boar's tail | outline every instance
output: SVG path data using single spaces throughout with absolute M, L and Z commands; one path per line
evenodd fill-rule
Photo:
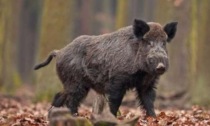
M 54 57 L 56 56 L 59 51 L 57 50 L 53 50 L 49 55 L 47 59 L 43 62 L 39 64 L 35 65 L 34 70 L 36 70 L 40 69 L 40 68 L 45 66 L 49 64 L 53 58 Z

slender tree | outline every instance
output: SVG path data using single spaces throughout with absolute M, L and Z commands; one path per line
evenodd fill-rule
M 127 25 L 128 25 L 128 19 L 127 21 L 128 15 L 128 7 L 129 3 L 128 5 L 128 0 L 118 0 L 117 3 L 116 19 L 116 24 L 115 22 L 116 28 L 117 29 L 118 29 Z
M 17 48 L 17 64 L 18 72 L 19 72 L 24 83 L 31 83 L 30 81 L 32 76 L 32 72 L 33 64 L 34 63 L 38 40 L 39 27 L 39 23 L 41 8 L 42 1 L 38 0 L 34 1 L 35 0 L 22 0 L 21 5 L 19 17 L 17 18 L 18 24 L 18 29 Z
M 208 6 L 210 3 L 210 1 L 206 0 L 201 1 L 197 0 L 192 0 L 191 3 L 191 27 L 190 38 L 188 42 L 190 46 L 189 45 L 190 59 L 190 64 L 191 86 L 192 102 L 198 104 L 206 105 L 209 106 L 209 102 L 210 100 L 209 96 L 210 94 L 208 89 L 210 85 L 209 84 L 210 79 L 209 78 L 209 72 L 210 70 L 209 65 L 210 61 L 208 57 L 209 57 L 210 50 L 208 44 L 209 46 L 209 39 L 208 34 L 209 36 L 209 31 L 208 24 L 210 20 L 210 18 L 209 14 L 210 10 Z M 201 94 L 202 91 L 202 96 Z
M 17 22 L 15 22 L 17 17 L 19 14 L 19 4 L 14 4 L 16 3 L 12 0 L 1 0 L 0 3 L 0 34 L 1 32 L 0 39 L 0 64 L 0 85 L 2 89 L 8 92 L 9 91 L 10 93 L 14 91 L 12 90 L 19 85 L 20 85 L 20 77 L 18 73 L 15 65 L 16 47 L 14 46 L 17 35 Z
M 39 51 L 38 56 L 39 62 L 45 59 L 50 52 L 51 51 L 55 49 L 59 49 L 63 47 L 68 43 L 69 43 L 73 32 L 72 28 L 73 26 L 73 18 L 75 14 L 74 6 L 75 2 L 74 0 L 46 0 L 44 1 L 43 2 L 43 8 L 41 22 L 40 26 L 39 45 Z M 51 63 L 51 64 L 47 66 L 42 71 L 36 71 L 40 74 L 37 74 L 37 98 L 40 99 L 46 99 L 53 96 L 55 92 L 55 91 L 59 90 L 61 86 L 59 80 L 56 75 L 55 69 L 55 64 Z M 47 91 L 45 90 L 48 89 Z

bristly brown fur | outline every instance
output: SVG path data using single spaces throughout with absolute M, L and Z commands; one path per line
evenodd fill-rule
M 141 105 L 146 109 L 147 115 L 155 116 L 153 103 L 155 99 L 155 84 L 161 74 L 168 69 L 168 58 L 166 44 L 168 37 L 173 37 L 174 32 L 173 29 L 176 29 L 174 24 L 168 24 L 164 27 L 157 23 L 148 23 L 136 19 L 133 24 L 134 25 L 122 28 L 112 33 L 96 36 L 89 36 L 85 35 L 78 37 L 56 54 L 56 65 L 57 73 L 62 83 L 63 83 L 65 95 L 58 92 L 53 101 L 52 105 L 59 107 L 65 104 L 70 110 L 72 114 L 76 113 L 81 101 L 85 98 L 90 89 L 93 89 L 100 94 L 107 94 L 111 112 L 116 115 L 124 95 L 128 89 L 135 88 Z M 161 63 L 161 69 L 157 66 Z

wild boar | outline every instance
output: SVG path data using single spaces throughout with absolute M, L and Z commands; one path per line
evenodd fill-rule
M 52 105 L 56 107 L 67 106 L 72 114 L 77 113 L 78 107 L 83 99 L 86 97 L 91 88 L 101 95 L 106 95 L 108 98 L 110 110 L 112 114 L 116 116 L 118 109 L 127 90 L 135 88 L 140 105 L 145 109 L 148 116 L 155 116 L 154 108 L 155 92 L 155 86 L 160 76 L 168 70 L 169 65 L 168 54 L 166 46 L 174 37 L 176 32 L 177 22 L 171 22 L 162 27 L 159 23 L 151 22 L 146 22 L 135 18 L 133 25 L 122 28 L 114 32 L 96 36 L 83 35 L 73 40 L 70 44 L 59 50 L 55 50 L 50 53 L 48 58 L 42 63 L 35 66 L 35 70 L 36 70 L 49 64 L 53 57 L 56 57 L 56 67 L 57 73 L 63 85 L 63 90 L 55 95 Z

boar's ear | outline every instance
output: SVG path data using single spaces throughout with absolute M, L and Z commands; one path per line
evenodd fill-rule
M 178 22 L 173 22 L 169 23 L 164 26 L 164 30 L 166 33 L 168 37 L 167 40 L 169 42 L 173 39 L 176 33 L 177 27 Z
M 142 38 L 146 32 L 147 32 L 151 29 L 150 28 L 147 23 L 141 20 L 136 19 L 134 20 L 133 29 L 134 35 L 138 38 Z

